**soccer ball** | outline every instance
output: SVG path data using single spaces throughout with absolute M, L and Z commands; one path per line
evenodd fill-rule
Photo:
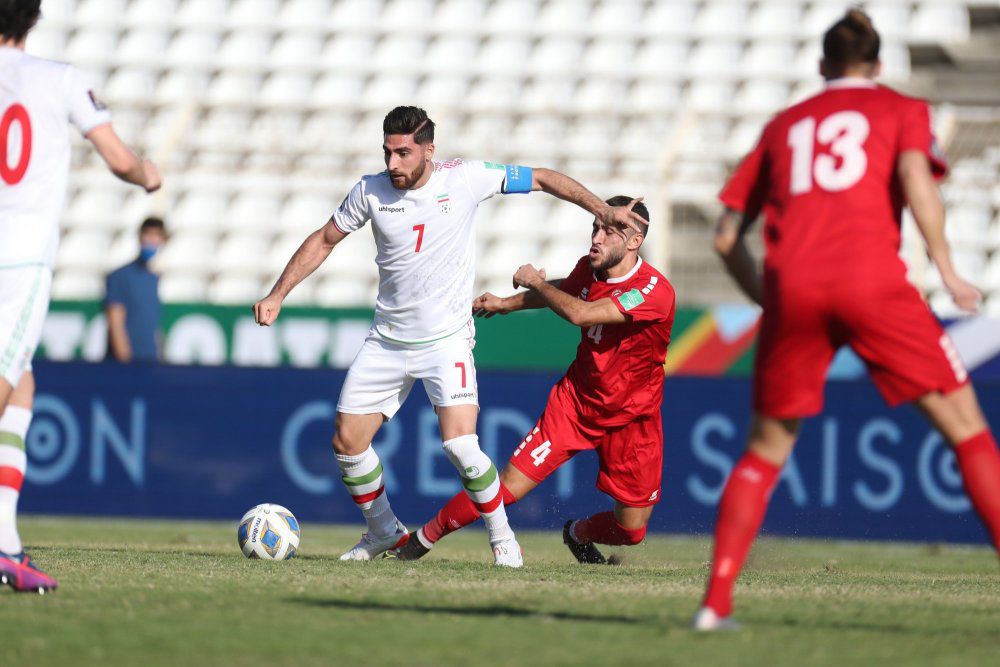
M 243 554 L 249 559 L 286 560 L 294 556 L 299 546 L 301 533 L 299 523 L 290 511 L 283 506 L 264 503 L 251 508 L 242 518 L 238 527 L 238 541 Z

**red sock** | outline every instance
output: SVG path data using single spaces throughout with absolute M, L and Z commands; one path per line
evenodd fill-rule
M 432 545 L 445 536 L 461 528 L 474 522 L 480 518 L 480 514 L 465 491 L 460 491 L 446 503 L 433 519 L 427 522 L 423 527 L 423 537 L 425 541 Z M 513 505 L 517 500 L 504 484 L 500 483 L 504 506 Z
M 721 616 L 728 616 L 732 610 L 732 589 L 762 523 L 772 491 L 778 479 L 781 468 L 751 452 L 747 452 L 733 469 L 721 497 L 716 525 L 712 568 L 704 603 Z
M 954 448 L 966 491 L 977 513 L 987 528 L 994 546 L 1000 553 L 1000 454 L 997 449 L 997 444 L 990 430 L 985 430 L 977 435 L 957 444 Z
M 607 511 L 576 522 L 572 528 L 573 537 L 579 542 L 584 544 L 592 542 L 610 545 L 632 545 L 639 544 L 645 536 L 646 528 L 634 529 L 628 529 L 617 522 L 613 512 Z

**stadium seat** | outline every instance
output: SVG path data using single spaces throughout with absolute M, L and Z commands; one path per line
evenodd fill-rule
M 212 272 L 216 246 L 214 237 L 200 230 L 180 231 L 174 234 L 157 258 L 161 269 L 165 274 L 184 273 L 206 275 Z
M 645 3 L 640 0 L 602 0 L 593 11 L 590 21 L 593 25 L 600 26 L 602 33 L 623 34 L 635 34 L 641 29 L 643 12 Z
M 535 70 L 543 74 L 553 72 L 560 72 L 573 71 L 579 66 L 584 54 L 583 40 L 579 38 L 570 36 L 557 36 L 540 40 L 533 52 L 531 57 Z
M 319 64 L 323 44 L 323 40 L 321 36 L 312 32 L 297 31 L 283 33 L 275 42 L 267 59 L 268 66 L 278 69 L 302 69 L 311 70 Z
M 118 225 L 118 221 L 124 200 L 123 191 L 108 184 L 102 188 L 87 188 L 72 198 L 64 216 L 74 226 L 90 229 L 115 229 Z
M 187 274 L 176 274 L 172 273 L 161 277 L 159 284 L 159 296 L 164 303 L 201 303 L 205 301 L 207 296 L 207 282 L 204 277 Z
M 776 1 L 772 1 L 759 3 L 751 14 L 747 27 L 747 32 L 755 39 L 770 39 L 782 37 L 797 37 L 799 33 L 799 27 L 802 16 L 802 3 L 780 0 Z
M 702 43 L 695 47 L 691 54 L 687 64 L 692 74 L 697 77 L 714 78 L 731 78 L 739 69 L 741 50 L 740 44 L 735 41 L 710 40 Z
M 123 68 L 113 73 L 109 78 L 106 84 L 102 89 L 102 93 L 108 98 L 108 102 L 114 107 L 124 104 L 144 105 L 154 97 L 157 81 L 156 76 L 146 70 L 140 70 L 128 68 Z M 116 125 L 120 124 L 116 116 Z
M 873 22 L 883 39 L 895 40 L 904 36 L 909 30 L 908 26 L 910 19 L 910 4 L 891 0 L 888 2 L 876 2 L 867 4 L 865 10 L 871 18 Z
M 152 28 L 140 28 L 127 31 L 121 41 L 115 53 L 116 60 L 123 65 L 131 67 L 142 65 L 149 67 L 162 65 L 167 50 L 169 34 L 168 30 Z
M 224 21 L 229 0 L 186 0 L 178 11 L 176 20 L 183 26 L 190 28 L 198 28 L 212 30 L 218 30 Z M 197 54 L 204 58 L 204 53 L 212 53 L 212 51 L 204 51 Z
M 436 4 L 436 10 L 432 20 L 434 27 L 440 31 L 458 34 L 470 32 L 480 25 L 486 9 L 487 0 L 442 0 Z
M 315 32 L 324 32 L 327 24 L 327 20 L 331 13 L 333 6 L 333 0 L 288 0 L 282 5 L 278 19 L 278 25 L 284 30 Z
M 379 16 L 383 5 L 382 0 L 341 0 L 335 4 L 330 20 L 330 25 L 335 26 L 337 30 L 345 33 L 359 29 L 368 29 L 372 17 Z
M 512 76 L 498 76 L 481 79 L 472 85 L 465 102 L 469 108 L 482 111 L 490 111 L 505 108 L 498 100 L 508 100 L 513 101 L 520 98 L 521 88 L 519 79 Z
M 324 107 L 348 108 L 361 98 L 364 87 L 364 81 L 362 77 L 356 74 L 335 72 L 322 75 L 315 84 L 312 93 L 313 104 Z
M 227 22 L 229 26 L 241 29 L 271 29 L 274 18 L 277 14 L 279 0 L 232 0 L 227 15 Z
M 428 25 L 435 10 L 435 0 L 388 0 L 379 15 L 379 22 L 389 31 L 410 29 L 414 26 Z
M 743 113 L 772 113 L 777 111 L 788 102 L 788 89 L 786 85 L 780 82 L 764 80 L 751 80 L 744 85 L 734 100 L 734 105 Z
M 213 59 L 224 67 L 235 70 L 244 69 L 250 69 L 263 66 L 267 60 L 272 41 L 270 35 L 264 31 L 254 31 L 244 30 L 231 33 L 222 44 L 220 49 Z
M 108 269 L 108 254 L 111 238 L 108 234 L 94 231 L 79 230 L 67 234 L 60 244 L 57 261 L 61 269 L 79 270 L 101 272 Z
M 647 41 L 639 50 L 633 65 L 640 76 L 651 77 L 662 77 L 670 75 L 679 76 L 687 72 L 688 48 L 684 41 L 669 39 L 655 39 Z
M 697 35 L 708 38 L 714 38 L 725 35 L 741 36 L 745 34 L 748 16 L 747 3 L 737 1 L 705 3 L 695 19 L 694 31 Z
M 237 233 L 228 237 L 221 243 L 213 261 L 213 269 L 221 274 L 231 278 L 263 278 L 267 270 L 265 260 L 270 246 L 262 237 L 245 233 Z
M 185 194 L 176 205 L 171 213 L 171 228 L 178 230 L 186 230 L 208 232 L 213 232 L 221 228 L 224 218 L 227 202 L 225 194 L 214 190 L 194 190 Z
M 733 87 L 730 83 L 696 80 L 689 86 L 686 96 L 686 102 L 693 110 L 707 112 L 722 112 L 730 108 L 733 95 Z
M 477 67 L 486 72 L 500 74 L 512 75 L 523 69 L 530 60 L 530 40 L 523 37 L 501 37 L 497 36 L 489 39 L 479 52 L 476 63 Z M 509 4 L 511 0 L 505 0 Z
M 497 0 L 488 10 L 483 23 L 492 29 L 502 33 L 507 32 L 520 32 L 527 26 L 532 25 L 537 15 L 538 4 L 531 0 Z
M 588 78 L 576 89 L 573 100 L 574 107 L 583 112 L 605 112 L 621 108 L 627 88 L 625 82 L 620 79 L 608 79 Z
M 380 110 L 384 113 L 395 106 L 411 104 L 417 90 L 417 78 L 414 74 L 396 73 L 378 74 L 372 78 L 364 93 L 364 102 L 367 107 Z
M 536 113 L 570 112 L 574 109 L 572 99 L 576 85 L 572 76 L 543 76 L 530 81 L 519 98 L 518 106 L 526 112 Z
M 205 58 L 205 54 L 217 52 L 221 41 L 218 32 L 204 30 L 180 30 L 170 44 L 167 53 L 167 64 L 181 69 L 192 68 L 208 70 L 212 67 Z
M 41 21 L 37 27 L 32 31 L 30 37 L 26 42 L 26 52 L 35 56 L 52 60 L 57 60 L 65 58 L 67 38 L 67 32 L 53 22 Z
M 307 193 L 300 193 L 292 196 L 282 208 L 278 218 L 278 226 L 282 232 L 293 232 L 301 234 L 302 240 L 309 233 L 323 226 L 330 218 L 339 202 L 339 198 Z
M 591 9 L 588 3 L 577 0 L 550 0 L 543 8 L 536 23 L 545 33 L 567 33 L 573 31 L 573 26 L 588 25 Z
M 697 7 L 698 3 L 693 0 L 674 0 L 670 2 L 653 3 L 642 19 L 646 33 L 655 39 L 664 36 L 675 36 L 688 37 L 692 35 L 692 30 L 697 14 Z
M 742 59 L 742 63 L 747 73 L 756 77 L 770 77 L 779 78 L 789 76 L 789 64 L 795 62 L 796 56 L 796 50 L 793 42 L 782 40 L 761 40 L 753 43 L 749 48 Z
M 452 109 L 460 106 L 469 88 L 469 79 L 463 75 L 446 75 L 427 77 L 418 88 L 415 99 L 418 106 L 434 109 L 435 113 Z
M 951 42 L 968 39 L 970 31 L 970 20 L 967 8 L 961 4 L 922 2 L 917 8 L 909 25 L 908 39 Z
M 75 33 L 66 46 L 65 59 L 76 64 L 86 66 L 98 66 L 109 64 L 114 56 L 117 45 L 117 32 L 107 28 L 89 28 Z
M 105 289 L 103 276 L 93 272 L 83 271 L 65 271 L 59 270 L 54 276 L 52 286 L 52 299 L 70 301 L 95 301 L 103 298 Z
M 73 13 L 73 19 L 78 25 L 92 27 L 115 27 L 125 11 L 126 0 L 80 0 Z M 47 7 L 42 9 L 47 12 Z
M 213 280 L 209 285 L 207 291 L 207 299 L 210 303 L 232 305 L 243 305 L 250 306 L 260 299 L 266 294 L 262 281 L 242 276 L 234 276 L 224 275 Z
M 38 28 L 45 28 L 60 27 L 72 24 L 77 5 L 76 0 L 45 0 L 45 5 L 42 16 L 38 24 Z
M 232 71 L 227 70 L 216 77 L 209 86 L 206 99 L 214 105 L 223 105 L 230 106 L 251 104 L 257 99 L 261 85 L 261 75 Z
M 636 51 L 634 43 L 624 40 L 620 37 L 613 38 L 600 38 L 591 43 L 583 57 L 584 68 L 587 72 L 613 76 L 620 76 L 632 71 L 632 63 L 635 59 Z
M 375 45 L 375 38 L 368 34 L 355 34 L 347 32 L 337 32 L 330 40 L 325 47 L 321 56 L 321 63 L 328 68 L 328 74 L 339 74 L 342 68 L 367 66 L 370 61 Z
M 264 84 L 260 92 L 260 102 L 267 106 L 298 110 L 310 103 L 311 95 L 311 87 L 312 79 L 310 75 L 296 72 L 282 72 L 271 75 Z
M 652 113 L 671 113 L 676 110 L 680 102 L 681 96 L 680 87 L 674 83 L 646 79 L 637 81 L 628 92 L 627 101 L 627 108 L 635 112 Z
M 316 304 L 325 307 L 345 307 L 370 306 L 374 303 L 371 286 L 367 281 L 345 279 L 341 277 L 329 277 L 322 280 L 315 289 L 315 298 Z
M 172 22 L 179 9 L 177 0 L 131 0 L 127 7 L 125 15 L 125 23 L 130 26 L 144 28 L 160 28 Z

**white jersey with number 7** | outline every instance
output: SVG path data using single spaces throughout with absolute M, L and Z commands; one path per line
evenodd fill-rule
M 381 337 L 391 342 L 409 344 L 427 343 L 451 335 L 464 328 L 470 319 L 475 273 L 475 216 L 479 203 L 497 194 L 526 193 L 531 191 L 532 177 L 531 168 L 457 159 L 433 164 L 433 173 L 426 184 L 415 190 L 397 190 L 386 172 L 361 178 L 331 218 L 333 224 L 344 233 L 356 231 L 371 219 L 377 250 L 376 262 L 379 269 L 379 290 L 376 304 L 375 329 Z
M 110 113 L 94 96 L 79 71 L 70 65 L 37 58 L 14 48 L 0 48 L 0 267 L 36 265 L 53 266 L 58 245 L 59 223 L 66 192 L 71 150 L 69 126 L 71 122 L 84 136 L 99 126 L 110 122 Z

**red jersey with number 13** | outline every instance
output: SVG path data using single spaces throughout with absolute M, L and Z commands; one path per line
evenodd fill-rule
M 905 277 L 905 268 L 898 256 L 903 193 L 895 171 L 900 153 L 913 149 L 927 153 L 936 176 L 943 176 L 947 168 L 934 143 L 927 104 L 860 77 L 828 81 L 825 91 L 783 111 L 767 124 L 756 147 L 743 161 L 719 197 L 726 206 L 753 218 L 764 213 L 765 265 L 767 278 L 825 283 Z
M 628 275 L 601 281 L 593 274 L 587 257 L 583 257 L 572 272 L 559 286 L 565 292 L 591 302 L 609 297 L 626 318 L 626 322 L 583 327 L 576 357 L 558 386 L 568 392 L 576 404 L 580 415 L 595 425 L 611 427 L 623 425 L 638 419 L 658 416 L 662 400 L 665 361 L 675 309 L 675 295 L 673 287 L 661 273 L 640 259 Z

